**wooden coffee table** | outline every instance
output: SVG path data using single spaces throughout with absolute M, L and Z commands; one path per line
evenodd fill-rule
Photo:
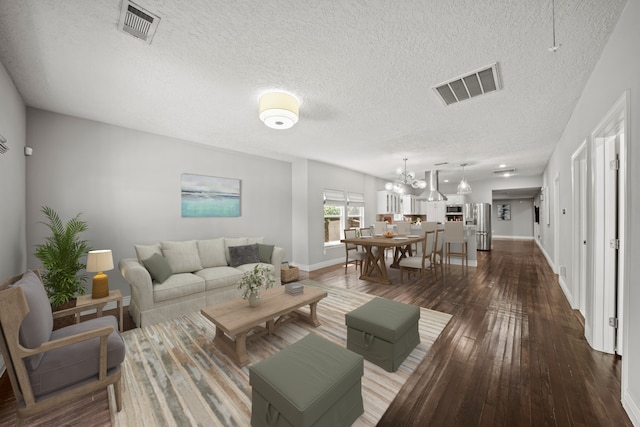
M 262 292 L 262 301 L 259 307 L 250 307 L 248 301 L 242 299 L 238 299 L 208 307 L 201 310 L 202 315 L 215 324 L 216 330 L 214 341 L 223 351 L 233 358 L 238 365 L 243 366 L 249 363 L 246 348 L 247 341 L 263 335 L 272 333 L 281 326 L 293 320 L 301 320 L 316 327 L 320 325 L 317 316 L 317 305 L 320 300 L 328 295 L 326 291 L 306 285 L 303 293 L 299 295 L 290 295 L 285 292 L 285 286 L 279 286 Z M 310 305 L 310 311 L 307 313 L 297 310 L 306 305 Z M 264 322 L 265 326 L 261 326 Z

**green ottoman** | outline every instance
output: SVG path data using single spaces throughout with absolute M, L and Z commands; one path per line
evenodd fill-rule
M 405 359 L 420 342 L 420 338 L 418 330 L 418 321 L 420 317 L 420 311 L 419 307 L 381 298 L 374 298 L 373 300 L 346 314 L 345 319 L 347 327 L 347 348 L 365 357 L 364 358 L 390 372 L 396 371 Z
M 297 427 L 312 426 L 349 426 L 364 412 L 361 390 L 361 378 L 363 374 L 363 357 L 314 334 L 309 334 L 287 348 L 249 368 L 250 382 L 252 389 L 252 405 L 251 426 L 293 426 Z

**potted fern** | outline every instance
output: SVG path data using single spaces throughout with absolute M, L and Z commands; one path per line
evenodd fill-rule
M 64 224 L 57 213 L 49 207 L 45 206 L 40 209 L 47 218 L 48 222 L 40 222 L 49 228 L 51 235 L 45 239 L 45 243 L 36 247 L 35 255 L 41 262 L 45 271 L 42 276 L 43 282 L 52 306 L 58 309 L 64 304 L 74 300 L 77 296 L 85 293 L 84 283 L 87 278 L 86 273 L 78 274 L 87 266 L 79 260 L 91 250 L 86 240 L 80 239 L 79 234 L 88 229 L 87 222 L 80 220 L 80 213 Z

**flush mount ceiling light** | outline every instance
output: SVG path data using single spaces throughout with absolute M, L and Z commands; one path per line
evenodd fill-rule
M 472 193 L 472 189 L 468 182 L 466 181 L 464 173 L 464 167 L 468 164 L 464 163 L 461 165 L 463 169 L 463 177 L 457 188 L 457 194 L 470 194 Z
M 397 171 L 398 177 L 395 183 L 389 182 L 385 183 L 385 189 L 389 191 L 393 191 L 397 193 L 404 193 L 404 185 L 409 185 L 415 189 L 422 189 L 426 188 L 427 184 L 425 180 L 416 179 L 414 171 L 407 172 L 407 168 L 406 164 L 408 159 L 404 157 L 404 171 L 402 168 L 398 168 Z
M 282 92 L 268 92 L 261 96 L 259 102 L 259 116 L 266 126 L 275 129 L 289 129 L 298 122 L 299 105 L 297 100 L 293 95 Z

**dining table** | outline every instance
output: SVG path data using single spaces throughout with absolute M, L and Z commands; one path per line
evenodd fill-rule
M 412 245 L 420 243 L 424 239 L 424 235 L 412 234 L 410 235 L 396 235 L 389 237 L 383 235 L 365 236 L 342 239 L 341 242 L 345 243 L 358 245 L 364 248 L 365 254 L 360 279 L 389 285 L 393 283 L 388 277 L 385 259 L 385 248 L 394 248 L 394 259 L 390 266 L 398 269 L 400 260 L 408 256 L 412 256 Z

